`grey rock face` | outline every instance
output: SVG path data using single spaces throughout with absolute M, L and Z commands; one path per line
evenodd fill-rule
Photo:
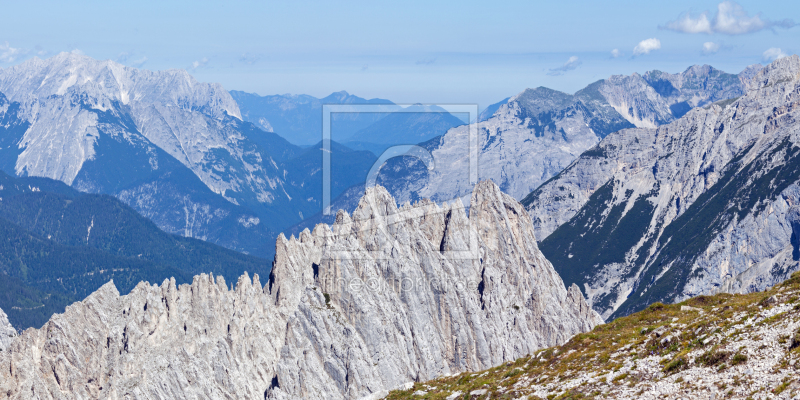
M 544 253 L 555 263 L 566 282 L 580 284 L 595 309 L 606 317 L 628 314 L 656 301 L 678 301 L 699 294 L 761 290 L 783 280 L 799 268 L 793 247 L 793 226 L 797 218 L 793 211 L 799 201 L 797 115 L 800 60 L 796 57 L 778 60 L 746 80 L 750 85 L 745 96 L 694 109 L 677 121 L 657 128 L 626 129 L 608 136 L 601 143 L 586 152 L 551 181 L 541 186 L 523 200 L 534 219 L 535 231 Z
M 629 121 L 638 127 L 646 127 L 653 128 L 670 122 L 685 115 L 691 109 L 721 100 L 738 97 L 744 94 L 745 88 L 744 84 L 756 66 L 752 66 L 738 75 L 725 73 L 707 65 L 700 66 L 696 65 L 678 74 L 671 74 L 656 70 L 647 72 L 642 76 L 635 73 L 629 76 L 616 75 L 602 82 L 598 90 L 613 107 Z
M 617 129 L 633 126 L 606 103 L 583 95 L 572 95 L 544 88 L 525 90 L 501 106 L 491 119 L 478 123 L 477 136 L 478 155 L 477 159 L 479 179 L 490 179 L 497 183 L 503 191 L 518 199 L 565 167 L 583 151 L 597 143 L 603 135 Z M 436 201 L 449 201 L 456 198 L 467 198 L 472 189 L 469 179 L 470 163 L 470 125 L 464 125 L 450 130 L 434 143 L 428 143 L 436 168 L 428 172 L 417 159 L 394 159 L 382 168 L 383 180 L 379 179 L 401 201 L 411 201 L 421 198 L 430 198 Z M 402 170 L 405 175 L 385 171 Z
M 4 311 L 0 308 L 0 352 L 4 351 L 8 348 L 12 341 L 17 335 L 17 333 L 13 326 L 10 323 Z
M 762 212 L 750 214 L 736 223 L 732 223 L 715 237 L 693 265 L 694 269 L 702 272 L 688 281 L 677 301 L 700 294 L 721 292 L 744 293 L 763 290 L 790 277 L 793 272 L 799 269 L 795 238 L 799 225 L 797 204 L 800 204 L 800 187 L 796 184 L 792 184 L 771 201 L 765 201 L 766 205 Z
M 34 122 L 26 133 L 19 146 L 25 149 L 17 161 L 16 169 L 18 173 L 25 171 L 28 175 L 49 177 L 71 184 L 85 162 L 95 156 L 94 145 L 98 138 L 97 126 L 101 117 L 92 110 L 104 111 L 114 108 L 119 104 L 131 107 L 137 128 L 150 140 L 189 167 L 213 190 L 218 192 L 230 188 L 222 187 L 208 166 L 202 169 L 200 164 L 205 153 L 228 140 L 213 125 L 212 121 L 228 115 L 241 118 L 237 104 L 220 85 L 198 83 L 184 70 L 153 72 L 128 68 L 110 61 L 102 62 L 85 57 L 63 53 L 48 60 L 32 59 L 20 65 L 0 70 L 0 91 L 11 100 L 23 103 L 23 118 Z M 199 129 L 209 134 L 202 141 L 194 141 L 187 133 Z M 86 104 L 83 108 L 71 94 L 78 94 Z
M 473 191 L 469 217 L 460 203 L 437 205 L 429 200 L 397 208 L 395 201 L 382 187 L 370 188 L 352 216 L 340 211 L 333 226 L 319 225 L 312 231 L 303 231 L 298 238 L 277 238 L 275 264 L 268 284 L 262 288 L 258 278 L 241 277 L 232 291 L 223 280 L 200 274 L 191 285 L 176 286 L 173 280 L 158 286 L 141 283 L 128 295 L 120 296 L 111 282 L 50 320 L 41 330 L 29 329 L 0 354 L 0 391 L 12 398 L 199 398 L 357 398 L 376 395 L 413 380 L 427 380 L 446 373 L 487 368 L 545 347 L 555 345 L 602 322 L 574 285 L 568 289 L 537 247 L 531 220 L 522 206 L 490 182 L 483 182 Z

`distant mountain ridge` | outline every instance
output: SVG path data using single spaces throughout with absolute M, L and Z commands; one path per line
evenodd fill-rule
M 700 66 L 695 65 L 678 74 L 671 74 L 656 70 L 641 75 L 635 74 L 628 76 L 615 75 L 601 83 L 598 90 L 613 107 L 628 120 L 638 127 L 654 127 L 668 123 L 682 116 L 692 109 L 725 99 L 737 97 L 744 94 L 743 90 L 751 70 L 760 68 L 760 65 L 749 67 L 738 75 L 726 73 L 707 65 Z
M 344 145 L 350 142 L 368 142 L 387 145 L 400 144 L 414 144 L 426 141 L 445 133 L 451 128 L 465 124 L 466 122 L 451 114 L 442 108 L 434 105 L 426 105 L 417 104 L 406 107 L 403 112 L 397 112 L 389 114 L 372 124 L 356 132 L 344 141 Z
M 87 57 L 63 53 L 46 60 L 32 59 L 16 66 L 0 70 L 0 89 L 9 106 L 0 106 L 0 116 L 17 119 L 17 126 L 3 137 L 8 147 L 0 154 L 7 173 L 23 176 L 41 176 L 59 180 L 83 191 L 111 194 L 123 200 L 168 231 L 208 240 L 239 250 L 259 253 L 259 243 L 273 236 L 275 227 L 238 221 L 286 220 L 286 213 L 274 213 L 261 205 L 267 202 L 289 204 L 272 156 L 249 141 L 246 135 L 267 134 L 261 131 L 254 132 L 239 120 L 238 105 L 219 85 L 198 83 L 184 70 L 154 72 L 130 68 L 108 61 L 97 61 Z
M 777 60 L 754 75 L 742 76 L 746 85 L 743 95 L 692 109 L 681 118 L 661 127 L 626 129 L 612 134 L 584 153 L 569 166 L 522 200 L 534 217 L 537 237 L 546 256 L 553 261 L 565 281 L 579 284 L 596 310 L 609 319 L 635 312 L 655 301 L 672 302 L 703 294 L 722 292 L 742 293 L 765 290 L 800 268 L 797 237 L 800 233 L 800 144 L 797 109 L 800 80 L 800 58 L 794 56 Z
M 394 103 L 385 99 L 366 99 L 350 94 L 345 91 L 336 92 L 321 99 L 308 95 L 293 95 L 289 94 L 260 96 L 253 93 L 233 90 L 229 92 L 242 111 L 242 118 L 257 125 L 266 131 L 277 133 L 292 143 L 298 145 L 309 145 L 322 141 L 322 105 L 327 104 L 376 104 L 393 105 Z M 332 125 L 332 139 L 340 142 L 381 119 L 386 114 L 356 114 L 344 113 L 333 116 Z
M 512 98 L 508 97 L 496 103 L 490 105 L 480 112 L 478 119 L 479 122 L 482 122 L 491 118 L 494 114 L 500 107 L 508 102 Z
M 155 72 L 126 67 L 111 61 L 97 61 L 85 56 L 63 53 L 46 60 L 32 59 L 0 72 L 0 165 L 7 173 L 20 176 L 41 176 L 60 180 L 82 191 L 114 195 L 168 232 L 209 241 L 239 251 L 270 257 L 274 249 L 270 244 L 277 232 L 322 209 L 322 191 L 285 182 L 289 172 L 285 164 L 306 151 L 274 133 L 264 131 L 242 119 L 237 102 L 219 84 L 199 83 L 185 71 L 173 70 Z M 291 171 L 292 175 L 321 176 L 321 154 L 319 164 L 302 171 Z M 354 173 L 366 168 L 356 164 L 346 171 L 347 179 L 364 178 Z M 372 154 L 354 158 L 370 166 Z M 341 189 L 338 184 L 333 189 L 336 196 Z
M 654 126 L 672 121 L 687 111 L 686 107 L 702 106 L 721 99 L 737 97 L 744 93 L 745 84 L 761 66 L 751 66 L 738 75 L 728 74 L 707 66 L 691 66 L 678 75 L 655 71 L 627 76 L 616 75 L 593 83 L 573 95 L 542 87 L 529 89 L 487 108 L 481 115 L 477 124 L 478 140 L 477 170 L 479 179 L 491 179 L 505 192 L 521 200 L 537 187 L 563 170 L 582 153 L 613 132 L 638 126 Z M 426 198 L 442 201 L 466 197 L 471 190 L 469 179 L 469 130 L 474 124 L 452 128 L 440 137 L 420 144 L 431 152 L 436 168 L 431 172 L 417 158 L 405 157 L 390 159 L 382 169 L 377 181 L 389 190 L 401 203 Z M 354 187 L 333 202 L 346 210 L 354 209 L 361 187 Z M 307 227 L 311 224 L 304 222 L 292 229 Z M 318 216 L 313 221 L 331 219 Z M 486 114 L 496 108 L 490 117 Z
M 183 70 L 152 72 L 65 53 L 46 60 L 33 59 L 0 71 L 0 118 L 0 166 L 8 173 L 24 176 L 45 176 L 60 180 L 84 191 L 116 196 L 168 232 L 205 240 L 239 251 L 270 258 L 273 250 L 268 244 L 276 233 L 322 211 L 320 147 L 315 155 L 272 132 L 267 132 L 245 119 L 256 117 L 241 98 L 266 102 L 291 126 L 298 117 L 303 131 L 310 119 L 299 117 L 297 110 L 321 108 L 322 102 L 392 104 L 382 99 L 367 100 L 341 92 L 317 101 L 308 96 L 257 96 L 223 90 L 219 85 L 199 83 Z M 654 124 L 673 119 L 683 106 L 669 107 L 686 102 L 697 105 L 741 92 L 741 79 L 706 66 L 689 68 L 683 74 L 645 73 L 599 81 L 572 95 L 543 88 L 529 89 L 497 105 L 495 113 L 479 127 L 479 178 L 491 179 L 518 200 L 555 174 L 609 133 L 629 126 Z M 365 133 L 351 146 L 379 154 L 387 145 L 364 140 L 401 140 L 385 136 L 403 127 L 408 134 L 402 144 L 423 142 L 433 155 L 437 169 L 429 171 L 413 158 L 390 159 L 378 180 L 402 202 L 428 197 L 440 201 L 468 196 L 470 189 L 466 144 L 468 125 L 452 127 L 439 137 L 429 138 L 438 132 L 426 129 L 439 124 L 440 132 L 460 122 L 448 115 L 425 115 L 418 128 L 405 126 L 419 116 L 395 114 L 374 119 L 335 120 Z M 332 195 L 350 199 L 345 208 L 352 209 L 366 172 L 375 160 L 375 154 L 353 153 L 345 147 L 333 146 L 343 153 Z
M 322 118 L 324 105 L 353 105 L 352 111 L 332 113 L 330 131 L 332 140 L 337 141 L 354 150 L 367 150 L 379 157 L 389 146 L 415 144 L 442 135 L 449 129 L 469 122 L 465 116 L 456 116 L 437 106 L 417 104 L 400 106 L 386 99 L 366 99 L 341 91 L 320 99 L 307 95 L 278 95 L 260 96 L 256 94 L 237 91 L 230 91 L 231 95 L 239 104 L 244 119 L 270 132 L 274 132 L 289 141 L 298 145 L 311 145 L 322 140 Z M 358 105 L 383 105 L 383 112 L 378 112 L 359 110 Z

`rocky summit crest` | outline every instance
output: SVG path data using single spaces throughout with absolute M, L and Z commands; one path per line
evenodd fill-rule
M 560 343 L 603 322 L 589 307 L 575 285 L 568 289 L 538 249 L 530 217 L 521 205 L 489 181 L 479 183 L 473 191 L 468 215 L 460 201 L 440 205 L 427 200 L 399 207 L 383 187 L 369 188 L 352 216 L 340 211 L 333 226 L 321 225 L 290 238 L 278 237 L 274 266 L 268 283 L 263 288 L 258 277 L 241 276 L 234 290 L 223 279 L 205 275 L 196 276 L 192 284 L 176 286 L 174 281 L 165 281 L 159 286 L 141 282 L 129 295 L 120 296 L 112 282 L 52 319 L 41 330 L 28 329 L 0 355 L 0 391 L 14 398 L 98 398 L 130 396 L 148 398 L 194 398 L 198 396 L 245 398 L 357 398 L 381 395 L 385 390 L 444 375 L 487 368 Z

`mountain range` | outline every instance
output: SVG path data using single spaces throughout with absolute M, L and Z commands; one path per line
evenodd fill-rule
M 293 95 L 289 94 L 260 96 L 256 94 L 233 90 L 229 92 L 239 106 L 244 120 L 251 122 L 268 132 L 275 132 L 290 142 L 297 145 L 314 145 L 322 140 L 323 104 L 348 104 L 353 105 L 366 104 L 391 106 L 395 103 L 385 99 L 366 99 L 350 94 L 345 91 L 337 92 L 323 98 L 318 98 L 308 95 Z M 344 113 L 332 116 L 332 127 L 331 131 L 332 139 L 340 142 L 344 141 L 360 130 L 365 128 L 385 117 L 387 113 Z
M 322 140 L 323 122 L 323 105 L 352 106 L 350 112 L 337 112 L 331 114 L 330 129 L 331 139 L 341 143 L 354 150 L 367 150 L 378 156 L 387 148 L 393 145 L 404 145 L 420 143 L 441 135 L 449 129 L 469 122 L 468 116 L 456 116 L 435 105 L 414 104 L 409 106 L 401 106 L 384 99 L 364 99 L 342 91 L 320 99 L 307 95 L 280 95 L 260 96 L 256 94 L 237 91 L 230 91 L 231 95 L 239 104 L 243 119 L 252 123 L 269 132 L 274 132 L 292 143 L 302 146 L 315 144 Z M 382 105 L 385 112 L 360 111 L 358 105 Z
M 782 58 L 765 67 L 752 66 L 735 75 L 698 65 L 676 75 L 658 71 L 606 78 L 571 95 L 539 86 L 494 104 L 467 125 L 457 116 L 438 112 L 351 116 L 340 120 L 356 141 L 294 144 L 269 127 L 297 120 L 304 109 L 314 114 L 324 101 L 300 96 L 259 96 L 237 93 L 253 103 L 245 118 L 234 97 L 218 85 L 197 83 L 184 71 L 143 71 L 63 53 L 48 60 L 33 59 L 0 73 L 0 167 L 0 242 L 0 392 L 11 398 L 157 397 L 162 398 L 380 398 L 396 387 L 401 395 L 456 398 L 470 395 L 584 396 L 590 388 L 629 397 L 641 395 L 617 386 L 662 378 L 648 393 L 677 395 L 712 371 L 720 389 L 750 356 L 759 361 L 747 366 L 774 374 L 758 381 L 784 391 L 793 375 L 776 373 L 795 365 L 797 277 L 788 279 L 800 266 L 800 56 Z M 376 187 L 365 187 L 363 178 L 374 164 L 379 147 L 366 152 L 346 145 L 389 146 L 402 138 L 431 153 L 430 167 L 409 153 L 391 159 L 381 168 Z M 321 158 L 331 151 L 335 216 L 321 216 Z M 477 132 L 477 183 L 470 180 L 469 131 Z M 207 242 L 274 258 L 272 263 Z M 368 101 L 340 92 L 341 101 Z M 743 328 L 758 334 L 742 340 Z
M 774 62 L 749 79 L 741 96 L 694 108 L 677 121 L 655 128 L 636 128 L 617 131 L 586 152 L 565 169 L 522 200 L 532 214 L 543 253 L 553 262 L 566 282 L 580 285 L 595 309 L 609 320 L 642 309 L 654 301 L 677 302 L 692 296 L 722 292 L 744 293 L 763 290 L 783 280 L 800 267 L 797 236 L 800 232 L 800 168 L 797 107 L 800 82 L 800 59 L 795 55 Z
M 480 180 L 491 179 L 505 192 L 520 200 L 567 167 L 585 151 L 594 146 L 611 133 L 625 128 L 657 126 L 677 120 L 692 108 L 743 95 L 746 84 L 761 67 L 755 64 L 737 75 L 729 74 L 706 65 L 690 67 L 678 75 L 655 71 L 627 76 L 617 75 L 591 84 L 572 95 L 543 87 L 525 90 L 517 95 L 489 107 L 481 113 L 477 125 L 463 125 L 449 130 L 443 135 L 419 144 L 432 155 L 434 167 L 431 171 L 419 158 L 407 156 L 390 159 L 381 169 L 377 182 L 386 187 L 401 203 L 427 198 L 443 202 L 458 198 L 467 201 L 473 184 L 470 180 L 470 129 L 477 131 L 477 175 Z M 354 210 L 364 186 L 350 188 L 332 201 L 333 209 Z M 333 215 L 325 216 L 320 213 L 298 224 L 289 231 L 296 232 L 320 222 L 332 222 Z
M 41 176 L 58 179 L 82 191 L 114 195 L 168 232 L 204 240 L 261 257 L 272 257 L 271 238 L 281 231 L 297 232 L 320 220 L 322 207 L 321 174 L 322 147 L 317 132 L 300 142 L 312 145 L 304 149 L 283 138 L 319 128 L 322 103 L 393 105 L 385 99 L 368 100 L 342 92 L 320 99 L 302 95 L 260 96 L 222 89 L 219 85 L 199 83 L 183 70 L 152 72 L 65 53 L 46 60 L 33 59 L 0 71 L 0 117 L 4 122 L 0 139 L 0 164 L 7 173 L 23 176 Z M 692 107 L 740 95 L 745 81 L 757 67 L 733 76 L 703 65 L 675 74 L 652 71 L 642 75 L 616 76 L 594 83 L 573 95 L 544 88 L 530 89 L 484 110 L 479 130 L 478 178 L 491 180 L 519 200 L 613 131 L 634 126 L 653 126 L 674 120 Z M 389 145 L 422 143 L 431 153 L 437 167 L 430 171 L 412 157 L 390 159 L 377 180 L 402 202 L 428 197 L 441 202 L 470 194 L 467 127 L 458 116 L 440 112 L 405 113 L 342 113 L 332 124 L 347 135 L 345 146 L 333 145 L 333 154 L 332 193 L 334 204 L 352 212 L 363 189 L 364 178 L 380 152 Z M 428 106 L 412 106 L 424 111 L 438 111 Z
M 322 209 L 321 190 L 309 190 L 299 179 L 287 184 L 287 175 L 321 178 L 320 167 L 292 159 L 308 155 L 307 150 L 294 145 L 272 132 L 265 132 L 249 122 L 242 121 L 239 108 L 229 93 L 216 84 L 199 83 L 185 71 L 175 70 L 154 72 L 126 67 L 111 61 L 97 61 L 84 56 L 63 53 L 46 60 L 34 58 L 16 66 L 0 70 L 0 141 L 0 165 L 6 173 L 21 176 L 39 176 L 59 180 L 81 191 L 114 195 L 168 232 L 209 241 L 239 251 L 270 258 L 273 248 L 269 244 L 279 231 Z M 364 177 L 345 167 L 343 183 L 334 183 L 332 191 L 334 196 Z M 376 157 L 365 151 L 355 159 L 364 160 L 354 171 L 367 170 Z M 349 164 L 354 153 L 347 149 Z M 309 169 L 297 170 L 298 165 L 306 165 Z
M 232 248 L 258 254 L 260 243 L 274 235 L 260 220 L 271 214 L 265 206 L 260 213 L 242 205 L 270 199 L 273 203 L 289 201 L 276 177 L 279 173 L 268 156 L 247 139 L 247 134 L 268 134 L 240 123 L 237 105 L 219 85 L 200 84 L 184 71 L 177 70 L 157 72 L 133 69 L 108 61 L 96 61 L 87 57 L 63 53 L 46 60 L 32 59 L 13 67 L 0 70 L 0 93 L 5 94 L 5 118 L 16 118 L 20 127 L 3 135 L 6 143 L 2 163 L 7 173 L 22 176 L 39 176 L 60 180 L 82 191 L 110 194 L 122 200 L 169 232 L 212 241 Z M 281 143 L 278 136 L 272 142 Z
M 492 179 L 506 192 L 519 199 L 568 166 L 575 158 L 613 132 L 632 127 L 653 127 L 676 120 L 690 109 L 724 99 L 738 97 L 744 93 L 744 81 L 756 67 L 749 68 L 738 75 L 728 74 L 708 66 L 694 66 L 679 74 L 651 71 L 642 75 L 616 76 L 595 82 L 572 95 L 541 87 L 523 91 L 499 106 L 492 116 L 478 125 L 478 157 L 477 166 L 479 179 Z M 465 125 L 450 130 L 429 148 L 436 166 L 422 183 L 407 189 L 391 190 L 402 201 L 425 197 L 441 201 L 463 196 L 470 192 L 468 146 L 469 127 Z M 394 163 L 404 164 L 412 180 L 418 180 L 420 165 L 418 161 L 407 158 Z M 399 168 L 388 164 L 387 168 Z
M 34 59 L 0 72 L 1 129 L 0 164 L 9 173 L 24 176 L 43 176 L 57 179 L 85 192 L 114 195 L 167 232 L 204 240 L 261 257 L 272 257 L 271 238 L 281 231 L 297 234 L 319 222 L 332 223 L 334 216 L 321 216 L 323 144 L 307 135 L 304 148 L 285 139 L 313 130 L 324 103 L 397 105 L 382 99 L 367 100 L 341 91 L 321 100 L 305 95 L 261 96 L 222 89 L 219 85 L 198 83 L 184 71 L 147 72 L 71 54 L 62 54 L 47 60 Z M 689 119 L 695 110 L 742 96 L 760 74 L 758 64 L 734 76 L 707 66 L 693 66 L 678 74 L 655 71 L 599 80 L 572 95 L 545 88 L 529 89 L 487 108 L 478 118 L 478 126 L 462 124 L 458 116 L 444 113 L 343 114 L 332 123 L 339 126 L 346 144 L 331 143 L 333 207 L 353 211 L 364 192 L 364 178 L 376 159 L 375 153 L 349 147 L 387 146 L 401 141 L 417 143 L 431 153 L 435 167 L 430 171 L 419 159 L 408 156 L 389 159 L 376 179 L 401 203 L 424 199 L 469 201 L 473 183 L 469 180 L 468 134 L 471 128 L 478 130 L 477 178 L 494 180 L 502 190 L 532 207 L 537 194 L 550 188 L 580 160 L 587 159 L 626 132 L 642 132 Z M 585 204 L 569 202 L 589 196 L 601 186 L 580 189 L 534 214 L 537 236 L 547 252 L 555 239 L 545 240 Z M 587 291 L 587 295 L 606 318 L 616 307 L 606 308 Z M 423 111 L 438 111 L 428 106 L 416 105 Z M 713 177 L 719 169 L 704 173 Z M 581 171 L 582 176 L 598 172 Z

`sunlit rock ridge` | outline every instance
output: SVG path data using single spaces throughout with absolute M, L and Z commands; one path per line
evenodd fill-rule
M 202 172 L 198 164 L 209 149 L 227 143 L 221 133 L 198 140 L 191 136 L 199 129 L 209 130 L 211 122 L 202 118 L 203 114 L 218 121 L 228 115 L 241 119 L 238 105 L 219 84 L 199 83 L 184 70 L 172 70 L 156 72 L 126 67 L 112 61 L 98 61 L 85 56 L 64 53 L 46 60 L 34 58 L 19 65 L 0 70 L 0 90 L 9 100 L 23 103 L 22 118 L 33 122 L 20 144 L 22 151 L 16 165 L 16 172 L 56 179 L 72 185 L 84 163 L 95 156 L 94 145 L 98 139 L 97 127 L 102 117 L 90 111 L 105 111 L 122 106 L 130 107 L 136 126 L 146 138 L 197 172 L 212 189 L 218 192 L 228 189 L 216 183 L 211 171 Z
M 159 286 L 141 282 L 129 295 L 120 296 L 112 282 L 51 320 L 40 329 L 28 329 L 0 354 L 0 392 L 14 399 L 43 398 L 270 398 L 352 399 L 377 395 L 404 384 L 462 371 L 484 369 L 560 343 L 603 322 L 588 306 L 575 285 L 567 289 L 551 265 L 538 250 L 531 220 L 523 206 L 488 181 L 478 184 L 472 194 L 469 216 L 460 202 L 438 205 L 427 200 L 399 207 L 383 187 L 369 188 L 352 216 L 340 211 L 333 226 L 321 224 L 295 238 L 278 237 L 274 267 L 268 285 L 243 275 L 232 290 L 223 279 L 199 274 L 189 286 L 166 281 Z

